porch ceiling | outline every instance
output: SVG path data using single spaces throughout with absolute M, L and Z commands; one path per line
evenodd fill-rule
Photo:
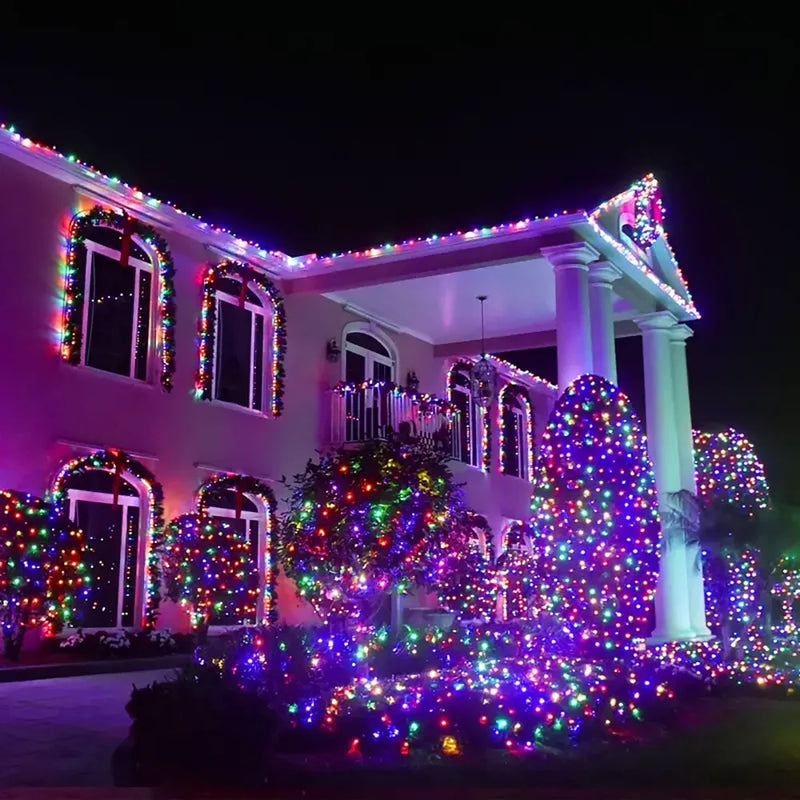
M 480 306 L 475 297 L 486 294 L 485 325 L 487 343 L 493 352 L 501 340 L 511 337 L 555 331 L 555 281 L 553 267 L 542 257 L 532 257 L 523 260 L 372 285 L 352 288 L 326 293 L 326 297 L 349 307 L 353 311 L 437 345 L 467 343 L 473 348 L 480 338 Z M 628 304 L 617 297 L 615 316 L 623 318 L 628 310 Z

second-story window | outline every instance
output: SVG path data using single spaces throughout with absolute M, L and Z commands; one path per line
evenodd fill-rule
M 269 318 L 260 297 L 248 287 L 242 294 L 242 282 L 232 278 L 218 278 L 216 284 L 216 324 L 213 386 L 215 399 L 259 411 L 265 410 L 265 398 L 269 395 L 266 384 L 265 353 L 269 353 Z
M 111 228 L 94 227 L 82 245 L 85 255 L 82 354 L 82 362 L 91 367 L 140 380 L 147 380 L 149 355 L 151 348 L 151 320 L 153 316 L 153 263 L 146 251 L 134 240 L 128 244 L 127 264 L 121 263 L 122 240 L 123 234 Z
M 510 385 L 503 388 L 500 396 L 501 418 L 501 468 L 504 473 L 529 480 L 532 455 L 532 407 L 526 391 L 521 387 Z

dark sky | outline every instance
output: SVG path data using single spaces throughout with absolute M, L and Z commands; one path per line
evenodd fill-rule
M 601 34 L 555 40 L 520 23 L 517 33 L 495 30 L 462 35 L 455 45 L 440 31 L 425 41 L 422 22 L 361 36 L 277 33 L 201 32 L 166 24 L 161 34 L 89 36 L 84 32 L 6 30 L 0 58 L 0 117 L 36 140 L 55 145 L 154 194 L 268 246 L 294 254 L 323 253 L 568 209 L 591 208 L 651 170 L 662 184 L 671 241 L 703 317 L 688 348 L 694 425 L 711 430 L 733 425 L 751 438 L 763 460 L 776 498 L 800 503 L 800 435 L 797 420 L 797 276 L 795 154 L 789 151 L 798 86 L 795 43 L 779 34 L 730 29 L 724 17 L 694 18 L 688 34 L 648 28 L 613 42 Z M 619 343 L 620 383 L 643 414 L 640 341 Z M 555 379 L 552 354 L 517 355 L 519 363 Z M 80 41 L 80 56 L 66 45 Z

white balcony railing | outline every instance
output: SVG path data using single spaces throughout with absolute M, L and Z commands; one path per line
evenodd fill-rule
M 412 394 L 401 388 L 388 383 L 371 381 L 357 386 L 340 384 L 332 392 L 331 421 L 331 443 L 336 445 L 363 442 L 376 439 L 386 439 L 393 435 L 427 442 L 433 447 L 442 447 L 454 459 L 461 459 L 460 413 L 445 401 L 430 395 Z

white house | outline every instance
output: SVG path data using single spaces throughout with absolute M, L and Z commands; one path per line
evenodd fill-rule
M 447 432 L 458 477 L 466 483 L 467 502 L 498 531 L 529 514 L 531 469 L 539 436 L 560 390 L 580 374 L 595 373 L 616 382 L 615 338 L 643 337 L 649 448 L 662 501 L 679 489 L 695 490 L 685 346 L 697 312 L 664 232 L 658 184 L 651 175 L 597 208 L 327 256 L 291 256 L 250 243 L 2 126 L 0 135 L 0 360 L 5 378 L 0 401 L 0 487 L 44 494 L 55 490 L 89 537 L 100 583 L 97 600 L 86 622 L 101 626 L 141 624 L 148 601 L 147 563 L 161 496 L 167 520 L 203 502 L 212 514 L 233 517 L 250 535 L 266 594 L 269 583 L 273 490 L 280 493 L 279 477 L 300 471 L 317 448 L 376 437 L 406 421 L 422 436 Z M 706 635 L 701 577 L 692 569 L 695 554 L 676 544 L 663 559 L 655 636 L 668 639 Z M 485 353 L 554 346 L 558 349 L 558 387 L 492 357 L 499 383 L 485 411 L 472 396 L 471 365 Z M 308 610 L 279 586 L 279 615 L 290 623 L 307 619 Z M 485 343 L 482 347 L 479 296 L 485 296 Z M 114 451 L 101 465 L 91 460 L 98 451 Z M 265 595 L 259 618 L 272 603 Z

